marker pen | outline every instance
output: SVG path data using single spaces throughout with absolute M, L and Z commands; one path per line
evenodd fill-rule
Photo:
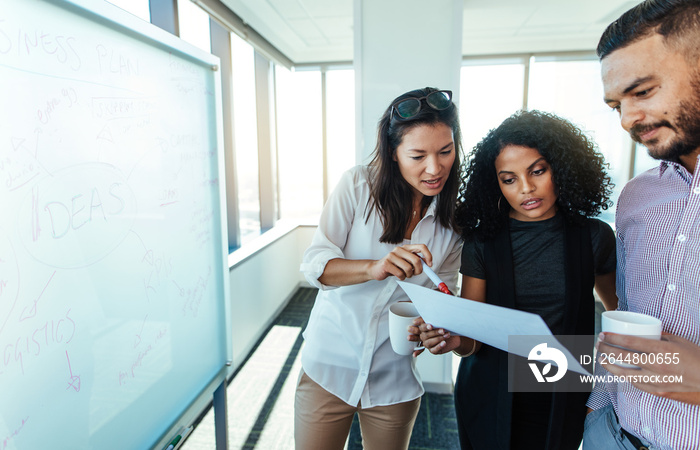
M 431 280 L 438 288 L 442 292 L 449 295 L 453 295 L 447 286 L 435 273 L 425 262 L 425 261 L 421 259 L 422 266 L 424 271 Z
M 194 426 L 189 426 L 189 427 L 183 430 L 177 438 L 177 439 L 178 440 L 173 442 L 174 446 L 173 450 L 177 450 L 182 445 L 184 441 L 187 437 L 193 430 Z M 179 445 L 178 443 L 179 440 Z
M 180 440 L 181 440 L 182 436 L 183 435 L 178 435 L 173 439 L 166 449 L 167 450 L 173 450 Z

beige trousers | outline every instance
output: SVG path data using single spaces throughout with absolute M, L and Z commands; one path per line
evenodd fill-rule
M 414 423 L 420 407 L 420 398 L 399 404 L 369 408 L 353 407 L 327 391 L 308 377 L 302 370 L 298 382 L 295 398 L 295 450 L 342 450 L 349 434 L 354 414 L 358 413 L 364 450 L 407 450 Z

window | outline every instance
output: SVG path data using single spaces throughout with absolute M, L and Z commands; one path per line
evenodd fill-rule
M 560 61 L 545 58 L 541 60 L 536 57 L 531 66 L 528 110 L 537 109 L 551 112 L 567 119 L 580 127 L 597 143 L 602 154 L 610 165 L 609 174 L 615 184 L 612 201 L 616 201 L 622 188 L 629 178 L 630 164 L 631 141 L 627 133 L 621 128 L 617 114 L 604 104 L 602 83 L 600 76 L 600 64 L 597 59 L 570 61 Z M 614 206 L 600 215 L 601 220 L 614 223 Z
M 316 222 L 323 206 L 323 170 L 322 109 L 321 74 L 318 70 L 292 72 L 281 66 L 276 66 L 277 136 L 280 218 Z
M 463 139 L 463 145 L 465 156 L 469 154 L 472 148 L 486 135 L 489 130 L 498 126 L 503 120 L 522 108 L 523 104 L 525 67 L 523 63 L 514 64 L 482 65 L 473 65 L 463 66 L 461 70 L 461 95 L 459 101 L 460 122 Z
M 178 18 L 180 38 L 191 44 L 192 44 L 209 53 L 211 52 L 210 30 L 209 23 L 209 15 L 190 0 L 177 0 L 178 10 Z
M 259 235 L 261 230 L 260 217 L 260 205 L 256 103 L 254 50 L 251 46 L 236 35 L 231 32 L 231 44 L 233 73 L 232 73 L 234 146 L 236 175 L 238 194 L 238 209 L 240 221 L 240 236 L 242 245 Z

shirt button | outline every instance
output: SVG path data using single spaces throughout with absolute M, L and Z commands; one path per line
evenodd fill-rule
M 669 284 L 667 287 L 669 291 L 675 291 L 676 287 L 675 284 Z
M 682 242 L 686 241 L 687 237 L 685 235 L 681 234 L 677 236 L 677 240 L 680 242 Z
M 366 377 L 367 376 L 367 372 L 363 371 L 360 373 L 361 378 L 362 377 Z
M 693 193 L 696 194 L 700 194 L 700 187 L 697 187 L 693 189 Z

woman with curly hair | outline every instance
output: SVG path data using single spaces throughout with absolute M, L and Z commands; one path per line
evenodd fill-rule
M 607 309 L 616 309 L 615 278 L 615 236 L 609 225 L 592 217 L 610 206 L 609 196 L 613 185 L 605 170 L 607 165 L 593 142 L 571 123 L 554 115 L 537 111 L 520 111 L 489 132 L 472 151 L 455 216 L 464 238 L 461 268 L 462 279 L 461 296 L 468 299 L 540 314 L 554 335 L 593 335 L 595 327 L 594 288 Z M 571 392 L 518 392 L 508 386 L 508 353 L 463 336 L 453 336 L 418 319 L 421 340 L 431 352 L 437 354 L 453 351 L 462 357 L 455 389 L 455 402 L 462 449 L 578 449 L 581 442 L 588 394 Z M 516 357 L 522 367 L 525 358 Z

